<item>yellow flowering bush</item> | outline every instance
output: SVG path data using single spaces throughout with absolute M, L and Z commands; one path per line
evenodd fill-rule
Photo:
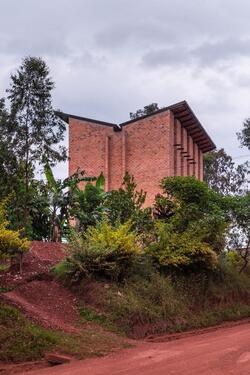
M 193 270 L 212 269 L 216 267 L 218 262 L 217 254 L 212 250 L 211 246 L 195 236 L 194 236 L 192 232 L 186 231 L 182 233 L 176 233 L 172 226 L 158 221 L 155 225 L 155 233 L 156 239 L 148 247 L 146 251 L 161 268 L 172 269 L 186 269 Z
M 55 271 L 59 277 L 67 277 L 73 282 L 77 282 L 84 278 L 93 276 L 104 277 L 120 281 L 124 279 L 129 272 L 130 268 L 135 262 L 137 257 L 140 253 L 140 248 L 138 244 L 139 240 L 138 234 L 130 230 L 132 225 L 128 222 L 113 228 L 109 222 L 104 222 L 94 227 L 89 227 L 86 233 L 82 234 L 73 233 L 69 245 L 69 256 L 61 263 L 56 267 Z
M 26 238 L 22 238 L 20 231 L 15 231 L 7 228 L 9 223 L 6 217 L 6 208 L 7 200 L 3 200 L 5 201 L 0 202 L 0 259 L 12 258 L 18 256 L 20 263 L 20 272 L 22 269 L 22 264 L 23 254 L 28 251 L 30 246 L 30 242 Z

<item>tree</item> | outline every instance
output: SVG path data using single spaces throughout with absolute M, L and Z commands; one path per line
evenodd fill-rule
M 0 142 L 0 199 L 11 193 L 14 187 L 18 182 L 18 165 L 16 157 L 14 152 L 13 137 L 13 131 L 14 127 L 11 122 L 9 114 L 6 108 L 4 99 L 0 99 L 0 135 L 1 133 Z
M 24 194 L 25 199 L 24 206 L 24 224 L 27 224 L 29 212 L 28 213 L 29 190 L 30 180 L 32 179 L 36 165 L 44 163 L 45 158 L 52 165 L 58 162 L 66 159 L 66 148 L 58 145 L 64 138 L 65 126 L 62 120 L 55 115 L 52 105 L 51 93 L 54 87 L 54 83 L 49 76 L 49 70 L 46 64 L 41 58 L 31 57 L 27 57 L 15 74 L 11 75 L 11 82 L 10 87 L 7 91 L 10 102 L 10 117 L 11 123 L 16 126 L 13 129 L 12 142 L 14 146 L 15 155 L 19 163 L 20 170 L 23 177 L 25 189 Z
M 238 131 L 237 135 L 242 147 L 247 147 L 250 151 L 250 118 L 247 118 L 243 123 L 243 128 L 239 133 Z
M 230 228 L 229 237 L 229 244 L 232 249 L 234 249 L 241 259 L 240 273 L 244 271 L 247 267 L 249 263 L 250 259 L 250 192 L 248 192 L 242 196 L 236 196 L 229 198 L 229 206 L 231 210 L 232 218 L 232 223 Z
M 53 242 L 60 242 L 64 233 L 64 231 L 68 229 L 71 216 L 75 217 L 75 212 L 78 198 L 77 191 L 79 191 L 79 184 L 82 182 L 89 182 L 97 179 L 94 177 L 84 177 L 84 171 L 77 171 L 69 177 L 63 180 L 55 180 L 50 164 L 46 163 L 45 168 L 45 175 L 47 180 L 48 190 L 48 195 L 50 211 L 50 227 L 51 235 L 50 237 Z
M 29 207 L 29 213 L 31 224 L 31 237 L 33 240 L 44 241 L 49 241 L 51 236 L 51 214 L 49 196 L 50 191 L 48 185 L 43 181 L 41 181 L 34 179 L 31 181 L 30 194 L 30 199 L 28 209 Z
M 71 210 L 71 214 L 76 220 L 76 227 L 78 231 L 85 231 L 89 226 L 93 226 L 95 225 L 104 218 L 104 215 L 107 210 L 104 206 L 104 202 L 107 194 L 104 189 L 105 183 L 105 179 L 102 172 L 96 180 L 94 184 L 89 182 L 82 188 L 77 186 L 74 190 L 73 197 L 73 204 Z
M 146 194 L 143 190 L 137 191 L 136 188 L 137 186 L 135 182 L 134 177 L 126 173 L 123 182 L 122 187 L 117 190 L 114 190 L 108 193 L 105 201 L 105 205 L 107 209 L 107 215 L 110 221 L 114 226 L 118 223 L 122 224 L 130 220 L 132 223 L 132 229 L 141 232 L 145 230 L 150 227 L 152 223 L 151 210 L 150 208 L 142 208 L 146 198 Z
M 137 119 L 143 116 L 152 114 L 153 113 L 160 109 L 157 103 L 153 103 L 146 106 L 142 109 L 137 110 L 135 113 L 131 112 L 130 113 L 130 119 Z
M 212 249 L 218 253 L 224 249 L 225 245 L 225 234 L 230 222 L 230 218 L 227 211 L 227 202 L 226 198 L 209 188 L 205 182 L 197 180 L 195 177 L 184 177 L 178 176 L 164 178 L 161 183 L 164 192 L 169 200 L 175 204 L 173 208 L 170 203 L 166 206 L 171 208 L 171 215 L 165 219 L 175 233 L 181 233 L 188 232 L 194 238 L 210 245 Z
M 244 192 L 247 187 L 247 183 L 249 182 L 250 167 L 248 162 L 238 165 L 233 162 L 232 157 L 227 154 L 224 149 L 221 149 L 206 153 L 204 157 L 204 179 L 210 187 L 219 193 L 226 195 L 229 194 L 240 194 Z

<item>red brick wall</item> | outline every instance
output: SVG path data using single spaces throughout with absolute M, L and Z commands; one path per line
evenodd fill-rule
M 133 175 L 137 184 L 138 189 L 144 189 L 147 193 L 147 199 L 146 204 L 149 205 L 153 203 L 155 195 L 161 191 L 159 185 L 162 178 L 166 176 L 183 175 L 194 175 L 198 178 L 203 179 L 203 155 L 192 139 L 174 116 L 172 112 L 166 111 L 128 124 L 122 127 L 122 131 L 115 132 L 112 127 L 107 126 L 91 122 L 70 118 L 69 123 L 69 174 L 75 172 L 78 167 L 86 172 L 86 176 L 97 176 L 103 171 L 106 181 L 106 191 L 116 189 L 120 187 L 126 171 Z
M 87 176 L 96 176 L 100 174 L 100 172 L 105 170 L 106 142 L 106 136 L 113 134 L 113 129 L 110 127 L 70 118 L 69 123 L 69 175 L 75 172 L 78 167 L 85 171 Z
M 122 129 L 127 132 L 126 143 L 126 171 L 127 171 L 134 176 L 139 189 L 147 190 L 147 203 L 150 204 L 152 203 L 156 194 L 161 191 L 159 185 L 162 178 L 169 175 L 173 175 L 174 171 L 173 159 L 174 147 L 173 149 L 174 137 L 174 127 L 169 125 L 172 119 L 169 111 L 137 121 L 127 125 Z

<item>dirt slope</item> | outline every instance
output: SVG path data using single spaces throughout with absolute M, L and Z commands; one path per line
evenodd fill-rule
M 61 329 L 68 332 L 72 332 L 76 331 L 76 325 L 78 317 L 76 306 L 77 300 L 75 296 L 60 284 L 50 278 L 49 275 L 51 268 L 63 258 L 65 254 L 61 245 L 57 243 L 45 243 L 34 241 L 29 252 L 24 259 L 23 272 L 21 276 L 14 268 L 8 272 L 0 275 L 0 287 L 12 288 L 10 292 L 0 294 L 0 301 L 17 307 L 22 311 L 30 318 L 34 321 L 39 323 L 46 327 L 50 328 Z
M 76 298 L 70 292 L 55 281 L 35 280 L 36 281 L 29 282 L 10 292 L 4 293 L 3 297 L 6 303 L 16 306 L 35 322 L 39 323 L 48 328 L 59 329 L 68 332 L 76 332 L 75 323 L 77 322 L 78 316 L 76 306 Z
M 28 253 L 24 256 L 23 265 L 23 272 L 21 276 L 17 269 L 19 267 L 14 267 L 8 272 L 0 273 L 0 287 L 4 287 L 8 288 L 15 287 L 24 283 L 34 278 L 38 275 L 44 274 L 48 274 L 51 268 L 66 256 L 62 245 L 58 243 L 46 242 L 34 241 L 31 243 L 31 247 Z

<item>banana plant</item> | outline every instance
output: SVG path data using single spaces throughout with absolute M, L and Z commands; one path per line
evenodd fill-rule
M 102 172 L 98 177 L 94 183 L 87 182 L 83 188 L 77 187 L 74 191 L 74 203 L 73 207 L 71 211 L 72 216 L 76 219 L 77 227 L 78 231 L 85 231 L 88 226 L 94 225 L 104 217 L 106 210 L 104 206 L 104 202 L 106 197 L 105 186 L 105 178 Z
M 49 164 L 47 162 L 44 167 L 44 172 L 47 180 L 47 184 L 49 189 L 49 201 L 51 221 L 51 240 L 54 242 L 61 242 L 64 229 L 68 226 L 71 214 L 72 207 L 75 205 L 75 201 L 76 193 L 79 189 L 78 185 L 83 181 L 89 183 L 92 181 L 99 180 L 94 177 L 88 177 L 84 176 L 84 172 L 78 171 L 69 177 L 63 180 L 56 180 L 53 174 L 53 172 Z

